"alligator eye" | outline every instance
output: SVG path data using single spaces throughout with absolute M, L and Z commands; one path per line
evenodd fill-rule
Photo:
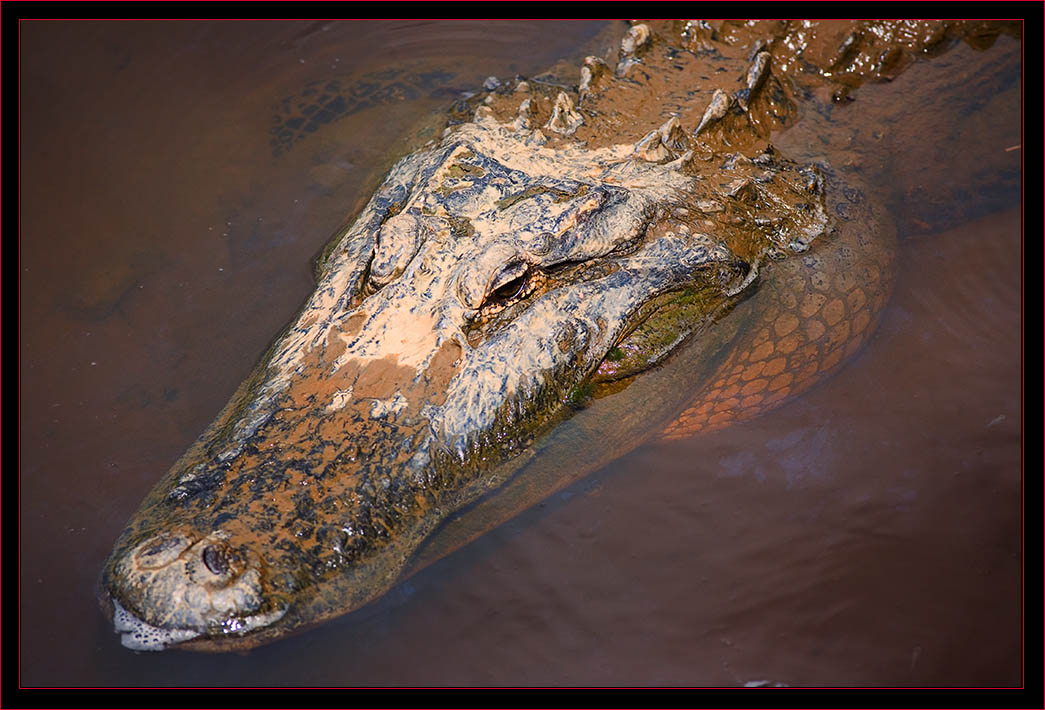
M 510 281 L 494 290 L 492 294 L 493 298 L 498 300 L 505 301 L 509 300 L 517 296 L 522 292 L 527 280 L 526 273 Z
M 497 305 L 505 305 L 526 295 L 526 291 L 531 284 L 531 272 L 529 266 L 522 262 L 507 265 L 491 284 L 491 289 L 485 301 L 484 306 Z

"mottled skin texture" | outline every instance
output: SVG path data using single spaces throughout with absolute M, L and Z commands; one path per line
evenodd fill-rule
M 683 438 L 699 432 L 712 431 L 751 418 L 804 391 L 839 368 L 873 333 L 892 286 L 894 241 L 882 234 L 873 239 L 859 229 L 842 229 L 830 243 L 817 245 L 811 254 L 782 265 L 758 290 L 759 307 L 742 326 L 743 333 L 718 371 L 697 389 L 694 401 L 661 436 L 667 439 Z M 865 81 L 890 81 L 920 57 L 941 52 L 958 37 L 980 50 L 989 48 L 1000 33 L 1019 34 L 1019 23 L 908 21 L 827 22 L 783 21 L 766 26 L 759 23 L 721 23 L 715 28 L 700 22 L 669 22 L 663 31 L 677 35 L 680 45 L 693 49 L 740 45 L 760 47 L 772 53 L 775 71 L 808 90 L 823 86 L 831 90 L 831 99 L 838 104 L 849 100 L 849 92 Z M 862 220 L 881 222 L 880 207 L 866 202 L 857 192 L 846 192 L 834 212 L 845 223 Z
M 740 334 L 724 364 L 696 391 L 694 401 L 661 435 L 667 439 L 677 439 L 726 427 L 732 423 L 749 419 L 804 391 L 835 370 L 860 348 L 877 324 L 878 317 L 887 300 L 892 284 L 894 241 L 881 232 L 872 237 L 860 227 L 861 222 L 882 219 L 871 214 L 877 207 L 865 204 L 856 193 L 857 203 L 842 202 L 836 209 L 836 217 L 843 222 L 832 243 L 779 266 L 759 287 L 757 308 L 743 318 Z
M 866 340 L 889 293 L 893 228 L 872 199 L 822 165 L 800 165 L 782 156 L 767 142 L 771 132 L 797 119 L 800 93 L 769 50 L 808 27 L 744 26 L 719 28 L 722 36 L 696 25 L 633 26 L 612 66 L 590 57 L 574 95 L 549 84 L 520 82 L 477 96 L 474 121 L 449 129 L 442 140 L 400 161 L 355 222 L 323 256 L 317 291 L 210 428 L 151 493 L 120 537 L 102 575 L 102 603 L 130 648 L 157 649 L 175 644 L 207 651 L 249 648 L 356 608 L 388 589 L 407 568 L 417 548 L 445 517 L 505 482 L 522 465 L 531 444 L 582 405 L 594 385 L 626 388 L 627 382 L 727 316 L 736 333 L 714 375 L 694 384 L 694 398 L 663 436 L 680 437 L 749 417 L 803 390 L 837 367 Z M 836 67 L 859 55 L 860 40 L 848 40 Z

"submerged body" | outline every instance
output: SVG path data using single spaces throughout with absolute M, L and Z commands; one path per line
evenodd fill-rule
M 807 386 L 860 345 L 888 293 L 891 229 L 869 198 L 833 177 L 828 167 L 797 165 L 777 155 L 765 141 L 770 129 L 792 119 L 796 99 L 763 50 L 751 61 L 714 57 L 740 79 L 731 95 L 712 82 L 678 106 L 639 104 L 655 112 L 678 113 L 641 136 L 586 133 L 641 81 L 634 76 L 667 61 L 698 71 L 710 63 L 698 50 L 672 55 L 659 38 L 635 27 L 614 70 L 593 60 L 582 77 L 579 106 L 567 93 L 533 85 L 492 95 L 472 122 L 450 130 L 442 142 L 400 161 L 354 225 L 325 257 L 317 292 L 208 431 L 151 494 L 121 537 L 103 575 L 104 599 L 127 646 L 148 650 L 175 644 L 207 649 L 246 648 L 355 608 L 386 590 L 407 569 L 418 546 L 448 516 L 507 480 L 522 465 L 533 442 L 567 416 L 593 386 L 621 383 L 667 358 L 681 343 L 697 339 L 731 309 L 706 384 L 694 381 L 697 400 L 667 407 L 691 405 L 668 434 L 677 435 L 755 411 Z M 631 132 L 649 119 L 632 117 Z

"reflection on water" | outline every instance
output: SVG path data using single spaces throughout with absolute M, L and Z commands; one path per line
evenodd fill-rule
M 152 485 L 204 428 L 311 289 L 310 258 L 368 191 L 408 138 L 431 128 L 426 119 L 488 75 L 533 74 L 560 58 L 601 52 L 618 27 L 593 23 L 283 24 L 56 24 L 23 25 L 22 102 L 22 683 L 28 685 L 483 685 L 514 684 L 735 685 L 760 681 L 789 684 L 992 685 L 1020 683 L 1021 280 L 1018 151 L 1009 151 L 1014 167 L 987 170 L 1019 140 L 1019 42 L 1003 36 L 989 53 L 961 47 L 886 84 L 858 90 L 851 157 L 883 182 L 902 237 L 895 294 L 876 337 L 839 375 L 770 415 L 716 434 L 637 450 L 413 578 L 361 612 L 247 655 L 133 654 L 120 647 L 92 598 L 96 576 L 120 528 Z M 999 76 L 990 95 L 962 113 L 948 111 L 954 84 L 982 75 Z M 860 130 L 921 89 L 910 120 L 870 140 Z M 779 141 L 792 154 L 809 149 L 814 120 Z M 942 185 L 963 199 L 949 211 L 920 198 Z

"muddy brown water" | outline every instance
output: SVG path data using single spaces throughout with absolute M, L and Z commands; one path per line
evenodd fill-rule
M 839 374 L 774 412 L 722 432 L 638 449 L 418 574 L 360 612 L 244 655 L 136 654 L 122 648 L 94 601 L 97 575 L 115 537 L 147 491 L 206 426 L 311 291 L 311 259 L 431 117 L 488 76 L 532 75 L 560 60 L 605 52 L 622 28 L 608 23 L 24 23 L 21 28 L 21 473 L 20 669 L 25 686 L 444 685 L 1017 685 L 1021 682 L 1021 365 L 1020 41 L 1003 35 L 987 52 L 959 46 L 886 84 L 862 86 L 854 101 L 778 137 L 785 152 L 813 155 L 819 135 L 852 136 L 851 169 L 876 178 L 896 219 L 901 239 L 896 287 L 876 336 Z M 346 98 L 323 120 L 288 135 L 272 132 L 283 99 L 335 80 Z M 947 98 L 972 80 L 981 93 L 954 111 Z

